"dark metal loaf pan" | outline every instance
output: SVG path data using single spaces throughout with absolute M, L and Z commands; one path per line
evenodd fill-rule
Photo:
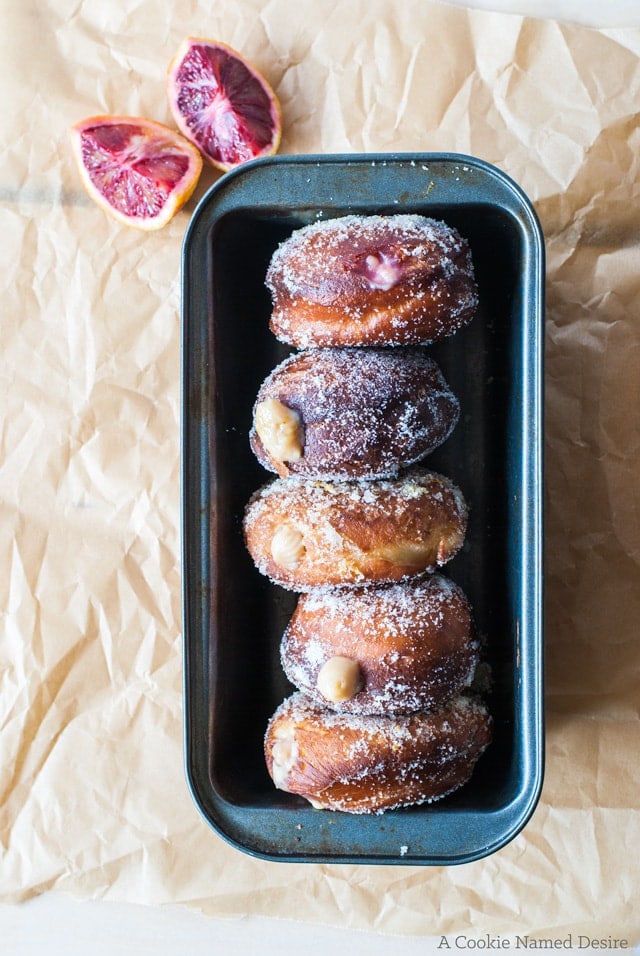
M 442 865 L 466 862 L 496 852 L 522 829 L 537 803 L 543 776 L 543 574 L 542 570 L 544 246 L 536 215 L 521 189 L 499 170 L 473 157 L 445 154 L 285 156 L 251 162 L 224 176 L 200 201 L 186 234 L 183 251 L 183 437 L 182 490 L 185 749 L 186 773 L 195 802 L 210 825 L 237 848 L 270 860 Z M 446 221 L 470 241 L 480 292 L 480 309 L 468 328 L 431 348 L 462 407 L 461 419 L 451 438 L 427 460 L 431 467 L 455 480 L 471 506 L 467 543 L 446 571 L 468 593 L 480 632 L 486 635 L 494 683 L 488 701 L 495 720 L 495 739 L 479 762 L 470 782 L 450 797 L 427 806 L 365 816 L 314 810 L 303 800 L 276 790 L 268 777 L 263 758 L 263 737 L 268 718 L 291 689 L 280 668 L 279 640 L 297 599 L 260 576 L 244 547 L 241 523 L 246 500 L 270 478 L 252 456 L 248 442 L 252 408 L 260 383 L 289 350 L 277 342 L 268 327 L 271 302 L 263 281 L 272 252 L 294 229 L 315 220 L 349 214 L 391 214 L 411 211 Z

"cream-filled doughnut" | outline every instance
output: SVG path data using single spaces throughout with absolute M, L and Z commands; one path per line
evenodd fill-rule
M 335 710 L 357 714 L 393 714 L 433 710 L 471 684 L 479 661 L 479 652 L 470 605 L 464 593 L 454 582 L 440 574 L 433 574 L 418 582 L 352 589 L 318 589 L 301 596 L 281 641 L 281 659 L 284 672 L 292 683 L 319 704 Z
M 295 475 L 333 480 L 350 479 L 367 479 L 395 476 L 401 468 L 421 461 L 449 437 L 459 419 L 459 404 L 446 382 L 439 367 L 424 348 L 395 349 L 315 349 L 293 354 L 278 365 L 260 387 L 254 407 L 250 443 L 255 455 L 265 468 L 282 476 Z
M 247 547 L 258 569 L 273 581 L 288 589 L 302 591 L 325 586 L 347 586 L 408 580 L 445 565 L 459 550 L 463 543 L 467 524 L 467 507 L 461 491 L 450 480 L 419 465 L 410 469 L 398 478 L 368 481 L 331 482 L 293 477 L 274 480 L 254 493 L 245 510 L 244 531 Z
M 484 704 L 473 696 L 458 696 L 434 713 L 400 716 L 360 716 L 331 711 L 316 704 L 302 693 L 296 693 L 281 704 L 268 724 L 264 745 L 267 768 L 278 789 L 302 796 L 315 807 L 357 813 L 381 813 L 387 810 L 435 801 L 453 792 L 468 781 L 479 758 L 491 741 L 491 719 Z

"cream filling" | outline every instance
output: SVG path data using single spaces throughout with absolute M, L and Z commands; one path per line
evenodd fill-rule
M 298 758 L 298 748 L 293 727 L 288 725 L 278 729 L 271 751 L 272 757 L 272 778 L 276 787 L 287 792 L 287 783 L 289 775 Z
M 254 420 L 255 428 L 265 450 L 269 454 L 277 461 L 282 462 L 298 460 L 302 457 L 304 442 L 304 430 L 300 415 L 277 399 L 268 398 L 256 405 Z
M 444 542 L 440 541 L 436 549 L 433 541 L 416 542 L 412 541 L 400 541 L 374 549 L 368 553 L 370 557 L 413 568 L 421 567 L 433 560 L 434 554 L 444 553 Z
M 276 529 L 271 542 L 271 556 L 277 565 L 287 570 L 294 571 L 298 568 L 305 554 L 304 536 L 299 530 L 288 524 L 283 524 Z
M 326 699 L 333 702 L 347 701 L 354 697 L 362 688 L 362 674 L 358 662 L 348 657 L 338 655 L 327 660 L 318 673 L 316 685 L 319 692 Z

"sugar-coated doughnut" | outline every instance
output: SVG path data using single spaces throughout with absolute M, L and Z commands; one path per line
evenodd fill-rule
M 397 478 L 367 481 L 333 482 L 295 477 L 275 479 L 254 493 L 245 510 L 244 531 L 247 547 L 258 569 L 276 583 L 291 590 L 306 591 L 316 587 L 390 582 L 411 579 L 446 564 L 459 550 L 463 543 L 467 524 L 467 507 L 461 491 L 448 479 L 418 464 Z
M 458 421 L 459 403 L 449 388 L 438 366 L 425 349 L 404 347 L 400 349 L 314 349 L 292 354 L 277 366 L 262 384 L 254 406 L 250 442 L 255 455 L 265 468 L 286 478 L 289 474 L 333 480 L 387 477 L 396 475 L 401 468 L 420 461 L 447 439 Z
M 315 704 L 305 695 L 298 692 L 283 702 L 270 720 L 265 737 L 265 755 L 267 768 L 277 788 L 303 797 L 315 807 L 357 813 L 381 813 L 387 810 L 434 801 L 451 793 L 469 780 L 477 761 L 491 740 L 491 719 L 483 702 L 471 696 L 457 696 L 437 712 L 402 716 L 360 716 L 330 711 Z
M 281 641 L 281 660 L 285 674 L 296 687 L 320 704 L 336 710 L 358 714 L 392 714 L 434 710 L 472 683 L 479 658 L 470 605 L 464 593 L 454 582 L 440 574 L 432 574 L 420 582 L 354 589 L 318 589 L 301 596 Z
M 277 338 L 297 347 L 426 344 L 452 334 L 470 321 L 478 305 L 477 289 L 469 245 L 456 230 L 441 222 L 416 214 L 386 215 L 352 215 L 318 222 L 295 231 L 274 253 L 265 278 L 274 303 L 270 326 Z

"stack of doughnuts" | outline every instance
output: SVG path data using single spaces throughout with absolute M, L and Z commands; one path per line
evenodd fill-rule
M 298 593 L 298 603 L 281 641 L 281 665 L 296 691 L 277 708 L 266 728 L 264 758 L 277 788 L 302 796 L 315 807 L 372 814 L 442 798 L 466 782 L 491 738 L 491 719 L 484 702 L 471 688 L 481 655 L 471 609 L 463 591 L 441 571 L 462 547 L 467 529 L 467 505 L 459 488 L 449 479 L 428 469 L 423 460 L 449 437 L 459 420 L 459 404 L 426 346 L 466 326 L 477 308 L 477 290 L 468 243 L 450 226 L 419 215 L 351 215 L 299 228 L 275 250 L 265 278 L 274 304 L 269 328 L 294 351 L 262 382 L 254 405 L 250 445 L 259 462 L 276 477 L 253 494 L 246 508 L 243 525 L 246 545 L 257 569 L 277 585 Z

